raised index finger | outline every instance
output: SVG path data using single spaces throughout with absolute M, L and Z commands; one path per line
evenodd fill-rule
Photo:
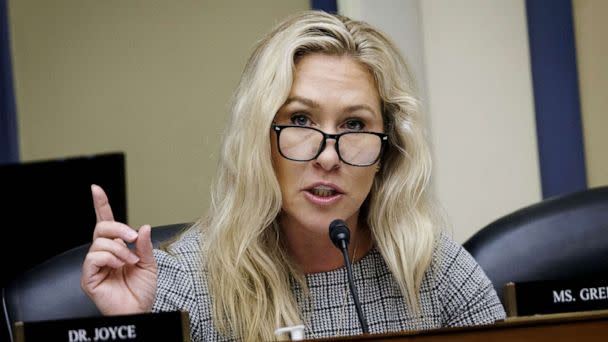
M 93 200 L 94 207 L 96 215 L 97 222 L 106 221 L 114 221 L 112 210 L 108 200 L 107 196 L 102 188 L 94 184 L 91 185 L 91 189 Z

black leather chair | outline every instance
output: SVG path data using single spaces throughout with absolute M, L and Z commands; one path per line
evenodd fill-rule
M 489 224 L 464 243 L 465 247 L 479 263 L 492 282 L 502 301 L 503 286 L 509 282 L 522 282 L 544 280 L 563 280 L 567 279 L 608 277 L 608 186 L 595 188 L 545 200 L 539 203 L 518 210 Z
M 81 289 L 80 285 L 81 265 L 91 244 L 85 244 L 65 252 L 52 258 L 20 275 L 9 283 L 2 291 L 2 306 L 5 317 L 5 327 L 10 330 L 15 321 L 36 321 L 97 316 L 101 314 L 92 302 Z M 191 224 L 176 224 L 152 228 L 152 240 L 155 247 L 174 236 Z

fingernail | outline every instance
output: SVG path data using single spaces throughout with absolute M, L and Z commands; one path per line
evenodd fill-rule
M 138 263 L 140 259 L 136 256 L 135 255 L 131 255 L 130 260 L 131 258 L 131 263 L 134 264 Z
M 131 239 L 136 239 L 138 237 L 138 233 L 136 231 L 132 230 L 130 230 L 128 234 L 128 237 Z

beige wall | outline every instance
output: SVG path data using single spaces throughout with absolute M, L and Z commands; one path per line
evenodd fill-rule
M 608 185 L 608 38 L 608 23 L 605 19 L 608 15 L 608 1 L 602 0 L 573 0 L 573 7 L 578 68 L 581 105 L 581 112 L 583 125 L 588 183 L 589 187 Z
M 444 206 L 457 240 L 463 242 L 484 226 L 502 216 L 541 200 L 540 176 L 535 127 L 533 97 L 525 6 L 525 1 L 483 0 L 420 0 L 429 98 L 429 112 L 436 163 L 435 183 L 437 195 Z
M 129 221 L 134 227 L 146 223 L 154 225 L 195 220 L 207 208 L 209 184 L 214 172 L 229 99 L 254 43 L 277 22 L 288 14 L 309 8 L 308 0 L 273 1 L 269 0 L 243 1 L 182 1 L 106 0 L 102 1 L 60 0 L 49 1 L 13 0 L 9 2 L 16 95 L 18 110 L 21 157 L 23 161 L 99 153 L 106 151 L 125 151 L 127 156 Z M 45 194 L 51 201 L 53 194 Z

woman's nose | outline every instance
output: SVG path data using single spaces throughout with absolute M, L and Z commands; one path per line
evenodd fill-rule
M 315 163 L 324 169 L 324 170 L 329 171 L 339 167 L 340 165 L 340 159 L 337 150 L 336 139 L 327 139 L 324 148 L 315 160 Z

